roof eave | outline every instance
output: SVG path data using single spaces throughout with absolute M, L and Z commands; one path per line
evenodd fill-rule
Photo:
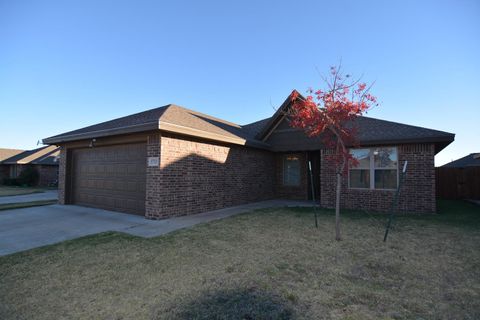
M 447 146 L 454 141 L 455 134 L 452 134 L 439 137 L 412 138 L 408 139 L 397 139 L 379 140 L 375 140 L 359 141 L 361 146 L 383 145 L 394 144 L 401 144 L 424 143 L 431 143 L 435 144 L 435 154 L 439 153 L 442 150 Z
M 64 143 L 81 140 L 97 138 L 118 135 L 124 134 L 141 132 L 154 130 L 158 130 L 159 126 L 158 121 L 153 121 L 155 122 L 150 122 L 141 124 L 111 129 L 100 130 L 82 133 L 76 134 L 66 135 L 62 135 L 50 137 L 42 140 L 44 144 L 53 145 L 58 145 Z
M 42 140 L 44 144 L 55 145 L 81 140 L 91 139 L 125 134 L 143 132 L 147 131 L 158 130 L 211 140 L 221 142 L 267 149 L 270 145 L 257 141 L 248 140 L 238 137 L 227 136 L 208 132 L 162 121 L 156 121 L 139 125 L 111 129 L 101 130 L 69 135 L 63 135 L 51 137 Z

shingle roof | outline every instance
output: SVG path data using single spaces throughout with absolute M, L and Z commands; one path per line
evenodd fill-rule
M 436 130 L 368 117 L 363 116 L 356 118 L 354 124 L 358 130 L 358 141 L 360 145 L 390 144 L 411 143 L 435 143 L 435 153 L 439 152 L 454 140 L 454 134 L 442 131 Z M 266 126 L 257 134 L 257 139 L 266 141 L 272 144 L 272 149 L 276 151 L 295 151 L 315 149 L 319 148 L 320 139 L 311 139 L 300 133 L 298 129 L 281 130 L 281 134 L 274 139 L 267 138 L 283 120 L 290 106 L 290 101 L 289 96 L 273 116 L 266 121 Z
M 242 126 L 198 112 L 172 104 L 139 113 L 90 126 L 44 139 L 44 143 L 53 144 L 84 139 L 88 139 L 119 134 L 138 132 L 142 132 L 152 130 L 161 130 L 178 133 L 196 136 L 210 139 L 241 144 L 247 144 L 259 146 L 265 146 L 262 142 L 255 139 L 255 134 L 252 134 L 250 130 L 243 130 Z
M 14 149 L 12 149 L 0 148 L 0 163 L 4 160 L 14 156 L 20 153 L 24 152 L 24 150 Z
M 454 134 L 442 131 L 416 126 L 378 119 L 363 116 L 357 118 L 355 122 L 358 127 L 359 133 L 359 142 L 365 144 L 374 144 L 378 142 L 383 143 L 386 141 L 391 142 L 452 142 L 454 138 Z
M 288 107 L 289 99 L 287 98 L 277 112 L 271 117 L 242 126 L 198 112 L 172 104 L 97 124 L 44 139 L 44 143 L 51 144 L 59 144 L 71 141 L 96 138 L 121 134 L 159 130 L 177 133 L 219 141 L 275 150 L 275 146 L 263 141 L 270 131 L 274 129 L 279 122 L 283 114 L 281 109 Z M 454 135 L 450 133 L 388 121 L 366 117 L 359 117 L 357 123 L 360 133 L 360 142 L 365 144 L 398 143 L 410 143 L 435 142 L 437 152 L 453 141 Z M 295 135 L 290 143 L 292 147 L 299 147 L 295 140 L 299 135 Z
M 44 165 L 56 165 L 60 164 L 58 162 L 60 155 L 60 148 L 57 147 L 52 151 L 41 157 L 32 161 L 31 163 L 33 164 Z
M 480 166 L 480 152 L 476 152 L 478 153 L 472 153 L 466 156 L 459 159 L 453 161 L 442 166 L 443 167 L 454 167 L 458 168 L 467 167 Z
M 54 165 L 58 163 L 53 162 L 53 158 L 46 160 L 51 154 L 54 157 L 59 154 L 59 148 L 55 146 L 45 146 L 36 149 L 24 151 L 6 159 L 2 161 L 2 164 L 49 164 Z

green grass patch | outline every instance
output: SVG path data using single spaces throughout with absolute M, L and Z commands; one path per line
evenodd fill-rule
M 56 200 L 40 200 L 38 201 L 24 202 L 5 204 L 0 204 L 0 211 L 12 209 L 28 208 L 29 207 L 41 206 L 55 204 L 59 201 Z
M 5 196 L 26 195 L 24 194 L 40 193 L 44 192 L 50 189 L 46 188 L 36 187 L 27 187 L 7 186 L 0 186 L 0 197 Z
M 319 228 L 315 229 L 312 209 L 296 208 L 260 210 L 197 226 L 152 239 L 145 239 L 114 232 L 103 233 L 11 255 L 0 258 L 0 319 L 54 319 L 59 318 L 94 319 L 480 319 L 480 207 L 457 201 L 440 202 L 438 215 L 398 216 L 386 243 L 382 242 L 387 215 L 348 211 L 342 214 L 343 242 L 334 241 L 334 214 L 328 210 L 319 210 Z

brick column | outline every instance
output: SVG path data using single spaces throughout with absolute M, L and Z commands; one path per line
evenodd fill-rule
M 58 184 L 58 200 L 59 204 L 65 204 L 65 198 L 66 180 L 66 176 L 67 154 L 67 149 L 65 146 L 61 146 L 60 149 L 59 165 Z
M 161 201 L 161 191 L 160 193 L 161 183 L 160 156 L 161 150 L 161 134 L 152 134 L 147 137 L 147 157 L 159 157 L 159 165 L 154 167 L 147 166 L 146 173 L 146 206 L 145 217 L 151 219 L 155 219 L 160 215 Z

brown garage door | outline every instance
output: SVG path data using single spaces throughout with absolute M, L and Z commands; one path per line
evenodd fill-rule
M 145 211 L 146 167 L 146 144 L 128 144 L 122 145 L 89 148 L 85 149 L 75 149 L 72 153 L 73 166 L 72 185 L 72 202 L 76 204 L 135 214 L 144 215 Z

